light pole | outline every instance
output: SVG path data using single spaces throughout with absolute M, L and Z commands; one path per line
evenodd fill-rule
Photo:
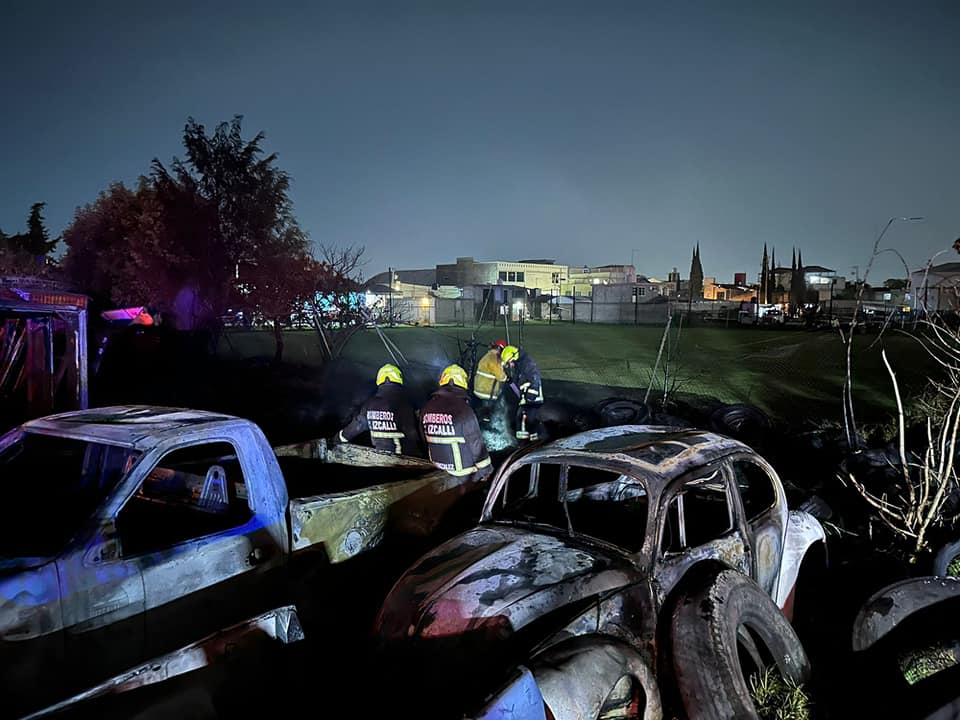
M 874 262 L 879 253 L 879 246 L 886 233 L 895 222 L 919 222 L 924 220 L 922 216 L 904 217 L 895 217 L 890 218 L 876 239 L 872 251 L 869 261 L 865 269 L 862 282 L 858 279 L 858 288 L 848 336 L 845 342 L 846 346 L 846 377 L 844 383 L 843 399 L 844 403 L 844 425 L 848 447 L 859 451 L 859 440 L 856 433 L 852 393 L 851 370 L 852 359 L 851 354 L 853 339 L 858 322 L 858 318 L 862 305 L 863 294 Z

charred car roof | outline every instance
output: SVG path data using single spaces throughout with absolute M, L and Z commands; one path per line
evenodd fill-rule
M 527 462 L 547 462 L 558 455 L 615 460 L 633 465 L 645 473 L 670 478 L 688 469 L 710 463 L 735 452 L 753 452 L 749 447 L 733 439 L 702 430 L 646 425 L 626 425 L 588 431 L 549 443 L 532 452 L 525 458 Z
M 171 435 L 188 428 L 194 429 L 204 425 L 222 426 L 228 423 L 246 423 L 241 419 L 228 415 L 206 411 L 154 406 L 131 406 L 108 407 L 68 412 L 28 421 L 21 426 L 23 431 L 55 435 L 96 442 L 146 449 L 154 446 Z

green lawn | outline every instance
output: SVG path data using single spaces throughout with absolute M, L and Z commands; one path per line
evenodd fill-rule
M 773 415 L 783 417 L 840 420 L 840 397 L 844 368 L 844 350 L 838 335 L 830 332 L 780 331 L 745 328 L 732 329 L 693 327 L 670 333 L 671 373 L 680 380 L 681 392 L 710 396 L 726 402 L 754 403 Z M 549 397 L 549 380 L 594 384 L 616 388 L 642 389 L 647 386 L 663 332 L 661 327 L 528 323 L 524 329 L 524 345 L 541 367 Z M 854 348 L 855 399 L 862 420 L 879 420 L 894 409 L 890 384 L 880 356 L 881 347 L 885 347 L 905 393 L 921 386 L 932 366 L 917 342 L 892 332 L 871 347 L 877 336 L 857 336 Z M 384 330 L 415 368 L 439 368 L 457 358 L 457 338 L 467 341 L 470 330 L 452 327 L 407 327 Z M 221 345 L 221 354 L 248 357 L 270 357 L 273 351 L 272 336 L 267 332 L 231 332 Z M 390 359 L 376 332 L 367 330 L 354 337 L 345 353 L 350 361 L 369 370 Z M 286 361 L 308 366 L 319 365 L 316 336 L 310 331 L 286 332 Z M 503 333 L 484 328 L 479 335 L 485 342 L 502 337 Z

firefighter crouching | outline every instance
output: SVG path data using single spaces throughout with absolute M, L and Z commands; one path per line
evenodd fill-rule
M 516 416 L 515 433 L 517 440 L 521 442 L 536 442 L 544 436 L 540 420 L 540 412 L 544 399 L 540 372 L 536 363 L 526 352 L 512 345 L 508 345 L 501 351 L 501 362 L 511 381 L 519 390 L 519 405 Z
M 431 462 L 437 467 L 456 477 L 471 477 L 475 480 L 483 479 L 492 472 L 491 461 L 476 417 L 469 405 L 468 378 L 464 369 L 456 364 L 445 368 L 439 379 L 439 388 L 421 409 L 421 426 Z
M 403 378 L 400 369 L 391 364 L 386 364 L 379 369 L 376 380 L 378 388 L 376 392 L 362 407 L 352 422 L 340 431 L 334 442 L 346 443 L 369 429 L 372 444 L 375 448 L 401 455 L 424 457 L 420 440 L 418 422 L 413 408 L 403 391 Z
M 491 346 L 490 350 L 478 361 L 473 380 L 473 391 L 478 407 L 478 415 L 481 422 L 489 423 L 500 396 L 504 384 L 508 379 L 501 362 L 501 352 L 506 345 L 505 341 L 497 340 Z

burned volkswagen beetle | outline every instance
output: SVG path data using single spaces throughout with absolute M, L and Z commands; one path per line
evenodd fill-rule
M 417 684 L 433 685 L 430 703 L 441 693 L 467 696 L 472 688 L 491 687 L 505 667 L 529 666 L 576 638 L 590 637 L 591 652 L 597 657 L 596 643 L 607 640 L 620 656 L 633 652 L 636 657 L 606 665 L 617 668 L 645 664 L 645 672 L 630 672 L 650 708 L 659 708 L 655 676 L 665 653 L 664 626 L 686 579 L 709 568 L 727 573 L 732 569 L 754 580 L 759 599 L 790 617 L 798 574 L 805 555 L 826 538 L 818 521 L 803 511 L 788 511 L 783 486 L 771 466 L 743 443 L 705 431 L 633 425 L 594 430 L 514 454 L 500 469 L 491 485 L 479 526 L 454 538 L 424 556 L 400 578 L 384 602 L 375 629 L 384 656 L 415 672 Z M 553 716 L 595 716 L 596 704 L 564 711 L 550 703 L 549 688 L 540 687 Z M 608 683 L 599 696 L 619 686 L 621 677 L 597 677 L 594 683 Z M 553 701 L 567 706 L 581 701 L 565 697 Z

